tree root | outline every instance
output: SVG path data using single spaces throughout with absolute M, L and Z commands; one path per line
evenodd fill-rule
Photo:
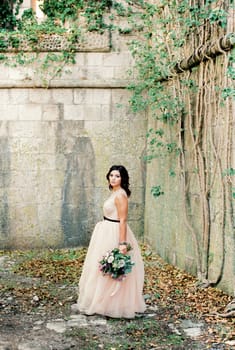
M 214 312 L 210 314 L 204 315 L 205 316 L 216 316 L 224 318 L 228 318 L 235 317 L 235 299 L 233 299 L 225 308 L 225 312 L 221 313 L 217 312 Z

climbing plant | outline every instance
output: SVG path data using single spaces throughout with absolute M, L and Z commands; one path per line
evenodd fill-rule
M 20 3 L 21 5 L 23 2 L 23 0 L 2 0 L 0 4 L 0 29 L 9 30 L 13 30 L 17 23 L 17 16 L 19 12 Z
M 178 156 L 179 175 L 183 184 L 184 212 L 186 226 L 194 241 L 197 264 L 198 278 L 206 284 L 212 284 L 216 285 L 222 280 L 225 260 L 225 235 L 226 225 L 232 229 L 233 211 L 227 211 L 226 207 L 233 197 L 233 191 L 232 184 L 227 175 L 222 176 L 224 169 L 229 169 L 231 158 L 231 112 L 231 102 L 229 98 L 234 96 L 234 75 L 233 52 L 230 56 L 226 53 L 234 44 L 233 34 L 227 34 L 235 30 L 228 21 L 229 15 L 233 9 L 233 1 L 211 1 L 198 2 L 190 1 L 159 1 L 157 5 L 151 5 L 146 2 L 142 4 L 143 14 L 143 36 L 145 40 L 138 40 L 132 41 L 130 48 L 136 60 L 137 78 L 129 87 L 132 92 L 131 103 L 133 110 L 137 112 L 146 109 L 154 117 L 157 128 L 151 127 L 147 134 L 148 143 L 146 161 L 152 161 L 161 157 L 168 157 L 170 162 Z M 211 247 L 212 193 L 214 189 L 215 183 L 219 186 L 222 202 L 220 222 L 221 265 L 217 278 L 208 282 Z M 198 208 L 200 216 L 201 225 L 193 223 L 191 212 L 195 207 L 190 191 L 196 186 L 199 200 Z M 219 142 L 215 138 L 216 131 L 213 125 L 222 112 L 225 126 L 225 133 L 219 137 Z M 158 198 L 165 192 L 162 184 L 157 184 L 151 191 L 154 197 Z M 186 138 L 187 133 L 187 145 L 191 144 L 191 149 L 185 152 Z M 195 184 L 190 181 L 190 173 L 194 174 Z M 169 169 L 169 177 L 177 172 L 173 169 Z M 191 156 L 186 156 L 189 151 Z
M 60 1 L 52 0 L 45 0 L 41 6 L 42 11 L 50 18 L 57 19 L 61 20 L 62 23 L 69 19 L 76 20 L 80 13 L 85 18 L 87 22 L 88 30 L 100 30 L 107 27 L 104 20 L 104 15 L 105 11 L 109 10 L 112 5 L 112 0 L 90 1 L 92 0 L 58 0 Z

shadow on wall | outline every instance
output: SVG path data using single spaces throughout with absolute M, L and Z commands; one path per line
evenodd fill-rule
M 94 151 L 90 139 L 87 137 L 76 137 L 70 153 L 66 155 L 67 163 L 66 171 L 64 180 L 62 202 L 62 227 L 64 235 L 64 247 L 83 246 L 88 244 L 94 223 L 94 199 L 95 179 L 94 175 L 95 163 Z
M 9 242 L 10 226 L 9 213 L 8 194 L 7 190 L 10 184 L 10 164 L 11 162 L 10 157 L 10 153 L 8 139 L 7 137 L 0 137 L 0 243 L 2 248 L 6 248 Z

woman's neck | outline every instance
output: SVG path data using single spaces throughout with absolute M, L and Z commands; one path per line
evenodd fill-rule
M 121 187 L 116 187 L 118 188 L 114 188 L 113 187 L 112 192 L 115 192 L 121 189 Z

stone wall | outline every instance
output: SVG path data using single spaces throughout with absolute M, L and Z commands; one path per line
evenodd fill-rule
M 197 78 L 203 75 L 203 63 L 190 77 L 199 85 L 199 91 L 203 91 L 203 86 L 210 96 L 215 96 L 210 101 L 205 99 L 205 105 L 200 105 L 203 125 L 203 138 L 197 142 L 201 143 L 200 153 L 195 152 L 196 147 L 192 137 L 193 131 L 196 135 L 197 113 L 195 100 L 199 99 L 195 92 L 185 94 L 185 100 L 186 112 L 182 120 L 173 127 L 164 125 L 167 142 L 173 142 L 181 136 L 182 138 L 183 155 L 172 154 L 154 159 L 147 167 L 145 218 L 145 238 L 164 260 L 183 269 L 196 276 L 205 284 L 209 282 L 233 295 L 235 288 L 235 267 L 234 200 L 232 196 L 232 188 L 234 192 L 234 176 L 227 177 L 223 175 L 227 169 L 235 169 L 234 126 L 234 102 L 222 100 L 220 90 L 215 92 L 216 81 L 222 81 L 225 75 L 224 71 L 219 67 L 226 67 L 225 56 L 217 57 L 216 62 L 208 62 L 207 69 L 212 72 L 208 76 L 209 81 Z M 149 112 L 148 127 L 158 131 L 162 126 L 161 122 L 152 117 Z M 160 185 L 164 194 L 155 198 L 151 193 L 152 187 Z M 205 168 L 202 174 L 195 161 L 196 153 L 200 156 L 201 163 Z M 209 240 L 207 244 L 205 231 L 208 227 Z M 173 169 L 175 176 L 169 175 Z M 208 248 L 208 257 L 204 254 Z M 186 78 L 182 72 L 182 79 Z M 166 82 L 166 91 L 169 84 Z M 215 83 L 210 83 L 213 78 Z M 174 85 L 174 80 L 170 84 Z
M 105 176 L 110 166 L 116 163 L 125 165 L 129 171 L 132 193 L 130 200 L 129 224 L 140 238 L 143 234 L 144 190 L 145 168 L 142 163 L 142 156 L 145 146 L 146 116 L 141 114 L 136 115 L 131 112 L 128 104 L 129 94 L 126 88 L 129 78 L 126 70 L 134 63 L 126 46 L 126 38 L 113 34 L 111 51 L 110 33 L 99 36 L 94 34 L 92 39 L 86 41 L 76 54 L 76 64 L 64 67 L 61 76 L 49 80 L 48 88 L 44 88 L 42 77 L 38 74 L 37 65 L 46 53 L 41 53 L 38 57 L 37 64 L 13 67 L 1 65 L 0 74 L 0 151 L 1 155 L 0 168 L 1 179 L 0 196 L 0 248 L 56 247 L 86 245 L 96 222 L 102 218 L 102 203 L 109 193 Z

